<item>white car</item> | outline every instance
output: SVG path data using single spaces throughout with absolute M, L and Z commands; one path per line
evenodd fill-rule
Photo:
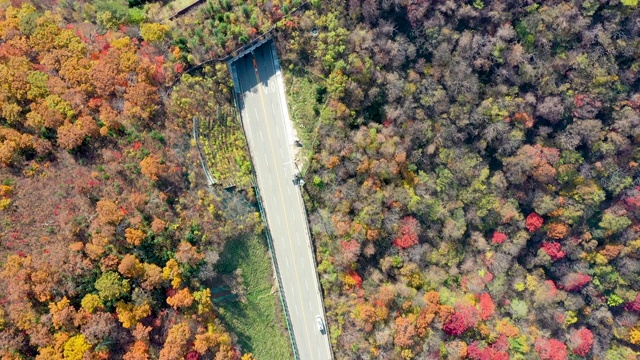
M 316 316 L 316 317 L 318 329 L 323 335 L 325 332 L 325 328 L 324 323 L 321 316 L 319 315 Z

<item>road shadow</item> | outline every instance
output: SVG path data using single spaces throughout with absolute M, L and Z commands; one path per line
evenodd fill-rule
M 270 40 L 256 48 L 251 52 L 246 54 L 232 62 L 232 68 L 234 81 L 238 81 L 236 88 L 241 92 L 238 94 L 238 106 L 241 113 L 244 109 L 245 105 L 245 97 L 250 93 L 257 94 L 257 86 L 259 82 L 266 88 L 270 79 L 276 74 L 276 68 L 274 58 L 275 51 L 273 42 Z

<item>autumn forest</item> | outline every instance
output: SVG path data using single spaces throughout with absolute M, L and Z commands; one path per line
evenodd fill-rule
M 234 104 L 232 78 L 222 58 L 268 32 L 273 37 L 285 78 L 290 113 L 300 137 L 303 189 L 327 316 L 327 332 L 336 359 L 593 359 L 632 360 L 640 355 L 640 6 L 638 0 L 464 0 L 206 0 L 173 17 L 191 1 L 97 0 L 0 0 L 0 359 L 38 359 L 190 359 L 292 359 L 256 199 L 251 162 Z

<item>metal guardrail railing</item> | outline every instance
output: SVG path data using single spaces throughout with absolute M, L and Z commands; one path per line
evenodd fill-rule
M 255 169 L 252 165 L 252 180 L 254 187 L 261 217 L 265 226 L 265 232 L 272 260 L 272 264 L 277 277 L 278 285 L 283 309 L 285 313 L 286 323 L 291 341 L 295 359 L 300 360 L 291 323 L 289 311 L 287 306 L 279 270 L 277 259 L 270 234 L 267 220 L 257 183 L 257 177 Z M 311 232 L 309 226 L 307 211 L 302 194 L 301 188 L 298 188 L 298 198 L 304 210 L 305 224 L 305 229 L 309 240 L 312 240 Z M 234 117 L 240 124 L 245 134 L 247 134 L 244 124 L 238 111 L 239 107 L 238 92 L 234 91 L 233 95 L 234 105 Z M 316 276 L 316 290 L 320 295 L 322 311 L 325 316 L 325 324 L 326 322 L 326 311 L 323 300 L 324 298 L 321 286 L 318 278 Z M 309 243 L 311 257 L 315 269 L 317 269 L 317 263 L 311 243 Z M 235 80 L 234 68 L 233 64 L 229 64 L 229 70 L 233 79 Z M 250 150 L 247 137 L 245 136 L 246 147 L 249 152 L 251 160 L 253 161 L 253 156 Z M 329 340 L 329 351 L 331 359 L 335 359 L 331 343 Z M 329 337 L 329 330 L 327 325 L 325 332 Z M 299 8 L 307 3 L 305 1 Z
M 254 166 L 251 167 L 252 182 L 258 204 L 259 210 L 265 229 L 265 234 L 271 256 L 273 270 L 276 275 L 276 280 L 278 284 L 279 295 L 281 303 L 285 316 L 285 320 L 292 348 L 293 355 L 295 360 L 300 360 L 296 342 L 291 321 L 291 317 L 286 302 L 286 297 L 285 295 L 276 255 L 272 240 L 266 215 L 262 202 L 261 196 L 257 184 L 257 177 Z M 247 133 L 241 118 L 241 116 L 237 110 L 239 108 L 238 105 L 237 93 L 235 91 L 233 95 L 234 105 L 234 118 L 239 122 L 244 134 Z M 247 136 L 244 137 L 246 148 L 253 163 L 253 156 L 250 150 Z M 231 66 L 229 68 L 231 72 Z
M 299 360 L 300 358 L 298 353 L 297 346 L 293 332 L 293 328 L 291 323 L 291 319 L 287 304 L 281 277 L 272 241 L 266 216 L 262 203 L 261 196 L 256 182 L 254 188 L 259 209 L 265 228 L 265 233 L 268 245 L 271 255 L 272 263 L 277 279 L 281 303 L 285 316 L 286 324 L 291 342 L 294 359 Z
M 202 153 L 199 143 L 199 120 L 196 116 L 192 119 L 193 125 L 193 136 L 196 146 L 197 151 L 200 159 L 204 174 L 207 180 L 209 187 L 218 183 L 218 182 L 211 174 L 206 163 L 206 161 Z
M 286 296 L 285 296 L 276 256 L 272 241 L 266 216 L 262 203 L 261 197 L 255 176 L 255 171 L 252 166 L 252 181 L 255 192 L 259 210 L 265 229 L 265 234 L 271 256 L 272 264 L 275 273 L 279 291 L 279 296 L 283 310 L 285 314 L 285 321 L 291 344 L 294 357 L 294 359 L 299 360 L 299 356 L 291 322 L 290 314 L 286 302 Z M 199 121 L 197 117 L 193 117 L 193 136 L 196 143 L 196 147 L 200 158 L 204 174 L 207 179 L 209 187 L 217 183 L 217 181 L 212 176 L 209 171 L 199 146 L 198 140 L 199 134 L 198 125 Z M 239 115 L 235 110 L 236 120 Z
M 272 266 L 276 275 L 276 279 L 278 286 L 279 296 L 283 310 L 285 314 L 285 321 L 290 340 L 292 347 L 292 351 L 295 359 L 300 360 L 291 322 L 290 314 L 287 306 L 281 277 L 273 245 L 265 212 L 263 207 L 260 193 L 257 184 L 255 171 L 252 166 L 252 182 L 256 195 L 259 210 L 265 229 L 265 234 L 271 256 Z M 199 121 L 197 117 L 193 117 L 193 136 L 196 143 L 196 147 L 200 158 L 204 174 L 207 179 L 209 187 L 217 183 L 210 173 L 207 166 L 198 143 L 199 132 L 198 127 Z M 235 119 L 239 121 L 244 130 L 244 126 L 239 118 L 238 112 L 234 109 Z M 245 137 L 245 142 L 249 141 Z M 248 142 L 246 145 L 248 151 Z M 234 95 L 234 102 L 236 100 Z

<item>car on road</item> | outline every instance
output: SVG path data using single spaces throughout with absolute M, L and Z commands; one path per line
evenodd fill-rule
M 318 329 L 323 335 L 325 332 L 325 326 L 321 316 L 319 315 L 317 315 L 316 317 Z

